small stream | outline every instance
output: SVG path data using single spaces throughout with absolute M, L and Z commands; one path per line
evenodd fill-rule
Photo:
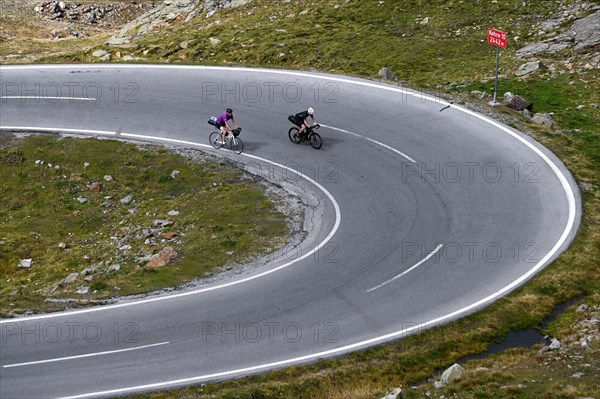
M 585 297 L 581 296 L 567 301 L 556 306 L 552 313 L 548 318 L 544 319 L 539 329 L 531 328 L 509 332 L 503 342 L 490 345 L 486 352 L 464 357 L 456 361 L 461 365 L 471 360 L 488 358 L 491 355 L 499 353 L 508 349 L 517 348 L 530 348 L 537 344 L 544 343 L 544 336 L 541 331 L 545 330 L 549 324 L 556 320 L 559 315 L 563 313 L 565 309 L 583 299 Z

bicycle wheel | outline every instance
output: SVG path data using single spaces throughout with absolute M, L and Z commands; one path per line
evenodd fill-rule
M 209 137 L 209 141 L 212 146 L 216 149 L 218 149 L 223 145 L 222 142 L 222 137 L 220 133 L 218 132 L 212 132 Z
M 239 138 L 232 138 L 230 142 L 230 146 L 231 150 L 238 154 L 242 153 L 244 148 L 244 146 L 242 140 Z
M 309 139 L 311 146 L 315 149 L 320 149 L 323 143 L 321 136 L 318 134 L 313 132 L 310 136 Z
M 298 144 L 300 143 L 299 129 L 297 127 L 293 127 L 289 129 L 288 136 L 291 142 Z

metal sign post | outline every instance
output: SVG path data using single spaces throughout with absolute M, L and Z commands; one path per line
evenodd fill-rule
M 499 70 L 499 57 L 500 47 L 496 47 L 496 63 L 495 82 L 495 86 L 494 90 L 493 101 L 491 101 L 495 104 L 497 104 L 497 92 L 498 88 Z
M 498 106 L 497 97 L 498 86 L 499 68 L 499 54 L 500 48 L 507 48 L 507 35 L 506 33 L 492 28 L 488 28 L 488 43 L 496 46 L 496 63 L 495 84 L 493 100 L 490 104 L 492 106 Z

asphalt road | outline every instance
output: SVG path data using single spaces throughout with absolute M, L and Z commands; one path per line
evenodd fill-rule
M 461 317 L 485 306 L 527 281 L 567 248 L 580 222 L 580 197 L 571 175 L 554 155 L 528 137 L 508 127 L 454 105 L 440 112 L 448 103 L 397 87 L 358 79 L 312 73 L 226 68 L 81 65 L 77 66 L 1 67 L 0 129 L 78 132 L 100 136 L 142 139 L 193 147 L 230 157 L 235 154 L 207 149 L 208 117 L 231 107 L 244 132 L 245 154 L 235 157 L 265 177 L 274 177 L 309 195 L 314 201 L 307 227 L 312 233 L 306 242 L 260 267 L 203 287 L 100 308 L 0 321 L 0 398 L 97 397 L 152 390 L 236 377 L 346 353 L 394 339 Z M 314 106 L 325 145 L 319 150 L 289 142 L 287 115 Z

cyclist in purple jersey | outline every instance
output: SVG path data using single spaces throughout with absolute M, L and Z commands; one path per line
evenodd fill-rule
M 241 129 L 235 120 L 233 116 L 233 112 L 231 108 L 227 108 L 225 112 L 220 115 L 216 120 L 216 124 L 219 126 L 221 132 L 223 145 L 225 142 L 225 138 L 228 131 L 232 131 L 233 129 L 228 122 L 231 120 L 237 129 Z

